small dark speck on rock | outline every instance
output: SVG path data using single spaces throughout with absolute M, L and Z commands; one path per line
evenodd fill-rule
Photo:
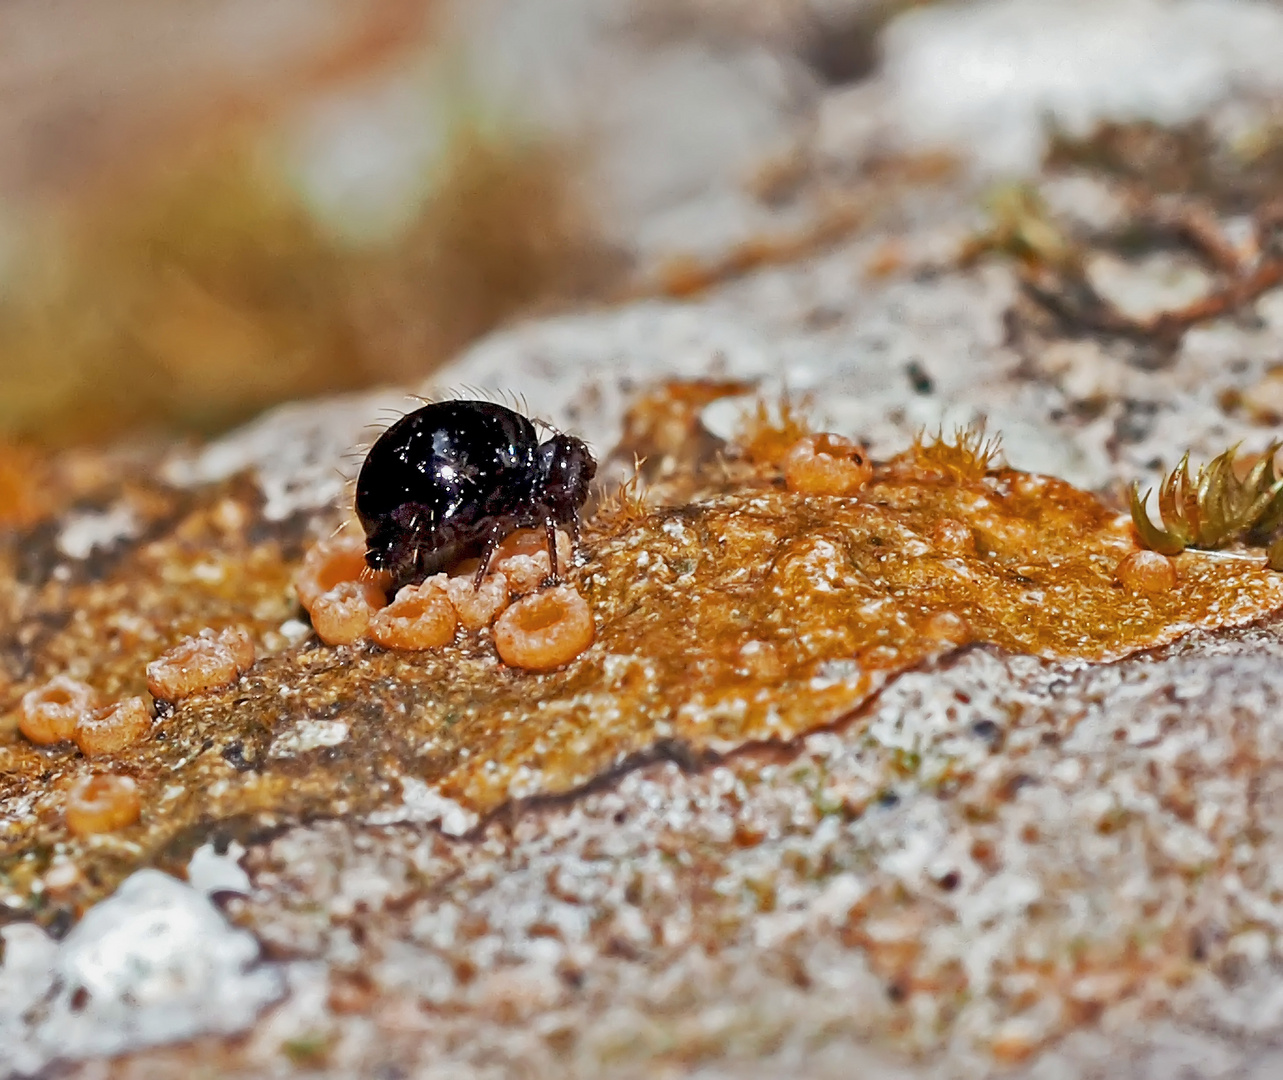
M 1036 784 L 1035 779 L 1026 773 L 1017 773 L 1006 780 L 1002 789 L 1003 796 L 1008 799 L 1013 798 L 1022 788 Z
M 828 85 L 849 85 L 867 78 L 876 69 L 879 57 L 877 43 L 877 21 L 862 14 L 865 8 L 859 7 L 855 14 L 817 19 L 813 32 L 803 48 L 803 59 L 821 80 Z
M 1131 399 L 1124 399 L 1122 413 L 1115 422 L 1114 434 L 1117 441 L 1126 444 L 1142 442 L 1153 430 L 1159 405 L 1155 402 Z
M 972 733 L 977 737 L 994 746 L 1002 739 L 1002 730 L 994 721 L 983 719 L 972 724 Z
M 238 740 L 231 743 L 221 751 L 221 756 L 238 772 L 254 769 L 258 763 L 255 759 L 246 759 L 244 755 L 244 744 Z
M 911 387 L 915 393 L 922 395 L 929 395 L 934 392 L 935 384 L 933 379 L 923 365 L 917 360 L 911 360 L 906 364 L 905 371 Z
M 75 923 L 75 915 L 70 909 L 60 908 L 49 921 L 46 928 L 49 935 L 55 940 L 60 940 L 65 936 Z

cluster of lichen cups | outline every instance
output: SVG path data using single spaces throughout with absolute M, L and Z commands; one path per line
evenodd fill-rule
M 388 603 L 379 579 L 365 567 L 363 542 L 357 537 L 340 535 L 315 545 L 307 555 L 294 583 L 318 636 L 330 645 L 349 645 L 368 639 L 389 650 L 418 651 L 437 649 L 453 641 L 458 630 L 481 631 L 491 626 L 499 659 L 509 666 L 537 672 L 560 668 L 580 655 L 594 640 L 594 622 L 586 602 L 572 584 L 540 588 L 551 572 L 542 532 L 519 530 L 504 540 L 479 584 L 474 584 L 475 566 L 464 564 L 451 574 L 439 573 L 418 584 L 403 586 Z M 574 553 L 568 535 L 557 533 L 559 566 L 569 566 Z
M 473 564 L 400 589 L 389 603 L 378 579 L 365 565 L 365 545 L 359 536 L 342 534 L 312 546 L 295 577 L 296 590 L 319 638 L 329 645 L 351 645 L 367 640 L 394 652 L 438 649 L 454 641 L 459 632 L 491 632 L 499 659 L 510 667 L 539 672 L 565 667 L 594 642 L 594 620 L 586 601 L 572 584 L 544 585 L 551 568 L 542 532 L 521 529 L 504 541 L 478 585 Z M 1233 471 L 1231 450 L 1190 478 L 1185 460 L 1160 486 L 1161 529 L 1150 522 L 1136 491 L 1131 506 L 1137 534 L 1147 549 L 1131 552 L 1117 565 L 1117 582 L 1131 592 L 1158 593 L 1174 589 L 1178 574 L 1169 556 L 1189 547 L 1218 547 L 1237 539 L 1251 541 L 1283 524 L 1283 480 L 1274 474 L 1274 444 L 1241 480 Z M 88 685 L 63 675 L 24 695 L 19 711 L 19 730 L 39 746 L 73 742 L 88 759 L 117 755 L 149 737 L 154 720 L 152 703 L 143 695 L 103 704 Z M 170 703 L 231 684 L 255 663 L 254 645 L 245 629 L 229 628 L 187 638 L 147 665 L 147 686 L 153 699 Z M 874 477 L 865 447 L 837 434 L 815 432 L 793 440 L 774 462 L 789 492 L 808 498 L 856 498 Z M 68 830 L 82 836 L 124 828 L 139 819 L 139 788 L 131 777 L 98 769 L 69 788 L 65 811 Z M 984 474 L 998 448 L 975 433 L 963 432 L 954 444 L 919 442 L 913 450 L 923 469 Z M 966 627 L 955 614 L 946 613 L 931 624 L 931 634 L 949 642 L 967 640 Z M 557 533 L 559 565 L 569 567 L 574 553 L 568 535 Z M 1283 551 L 1270 547 L 1270 565 L 1280 567 Z
M 154 709 L 145 696 L 132 696 L 103 706 L 91 686 L 66 676 L 58 676 L 24 695 L 19 706 L 19 731 L 37 746 L 73 742 L 87 758 L 115 755 L 144 740 L 150 734 Z M 150 696 L 160 701 L 173 701 L 231 683 L 254 663 L 254 646 L 248 634 L 240 628 L 229 628 L 217 633 L 209 629 L 180 643 L 146 666 Z M 136 782 L 131 777 L 110 772 L 97 772 L 79 779 L 68 791 L 64 815 L 70 833 L 82 836 L 119 830 L 137 821 L 142 809 Z
M 805 435 L 793 443 L 781 461 L 786 487 L 797 494 L 820 496 L 853 496 L 868 484 L 874 474 L 865 447 L 832 432 Z M 928 471 L 937 467 L 947 472 L 972 472 L 983 474 L 1001 452 L 998 439 L 986 439 L 981 429 L 967 429 L 957 432 L 952 443 L 940 436 L 931 442 L 919 438 L 914 449 L 920 464 Z M 1116 569 L 1116 579 L 1125 589 L 1137 593 L 1164 593 L 1174 588 L 1177 582 L 1176 568 L 1162 549 L 1136 551 L 1123 558 Z M 1268 487 L 1275 493 L 1283 481 L 1274 481 L 1267 465 L 1258 465 L 1245 484 L 1252 491 L 1265 476 L 1271 478 Z M 1223 479 L 1210 487 L 1213 492 L 1226 491 Z M 1213 476 L 1220 476 L 1219 466 Z

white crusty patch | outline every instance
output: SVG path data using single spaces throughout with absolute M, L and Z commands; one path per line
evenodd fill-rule
M 348 738 L 349 728 L 347 722 L 337 721 L 308 719 L 297 722 L 293 728 L 276 738 L 271 745 L 269 756 L 275 758 L 287 758 L 318 749 L 341 745 Z
M 472 830 L 478 823 L 479 816 L 452 800 L 439 794 L 426 783 L 414 777 L 401 777 L 403 802 L 401 806 L 369 814 L 366 820 L 374 826 L 408 821 L 428 823 L 438 823 L 443 832 L 452 836 L 461 836 Z
M 223 854 L 219 854 L 212 843 L 206 843 L 197 848 L 188 862 L 187 871 L 188 884 L 203 894 L 228 893 L 247 895 L 251 892 L 251 881 L 239 862 L 246 850 L 243 845 L 233 841 Z
M 133 508 L 126 502 L 118 502 L 106 510 L 77 512 L 71 515 L 57 537 L 56 543 L 60 552 L 67 557 L 78 560 L 87 558 L 96 549 L 109 547 L 122 540 L 137 536 L 141 530 L 141 525 Z
M 989 0 L 981 3 L 932 5 L 913 9 L 892 22 L 881 39 L 886 77 L 895 101 L 888 122 L 901 138 L 915 144 L 959 146 L 992 171 L 1031 171 L 1037 167 L 1050 125 L 1083 135 L 1101 120 L 1133 121 L 1147 119 L 1169 126 L 1186 122 L 1236 92 L 1276 93 L 1283 84 L 1277 58 L 1283 46 L 1283 14 L 1275 5 L 1246 0 L 1084 0 L 1066 5 L 1038 0 Z

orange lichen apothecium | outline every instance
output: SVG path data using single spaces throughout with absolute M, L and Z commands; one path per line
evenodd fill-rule
M 459 623 L 467 630 L 474 631 L 491 625 L 499 614 L 508 604 L 510 587 L 505 573 L 496 571 L 488 574 L 482 581 L 479 587 L 475 585 L 473 573 L 452 576 L 440 574 L 429 580 L 437 583 L 445 592 L 457 615 Z
M 523 597 L 505 610 L 496 623 L 494 633 L 496 649 L 501 659 L 511 667 L 540 671 L 558 669 L 573 660 L 591 645 L 595 633 L 592 615 L 583 597 L 572 586 L 563 585 Z
M 197 636 L 186 639 L 149 664 L 146 669 L 148 689 L 158 700 L 173 701 L 232 683 L 241 674 L 254 664 L 254 649 L 252 641 L 243 629 L 229 628 L 217 633 L 206 628 Z
M 400 589 L 392 603 L 374 614 L 369 623 L 369 636 L 384 648 L 414 651 L 440 648 L 453 639 L 458 619 L 449 597 L 443 588 L 435 582 L 426 582 L 420 585 L 409 585 Z
M 1136 592 L 1159 593 L 1170 591 L 1177 584 L 1177 574 L 1171 559 L 1157 552 L 1145 550 L 1131 553 L 1120 562 L 1117 571 L 1118 581 L 1125 587 Z
M 545 535 L 542 530 L 522 529 L 510 533 L 494 552 L 487 575 L 476 585 L 477 559 L 465 560 L 448 573 L 437 573 L 420 584 L 403 587 L 389 605 L 383 603 L 383 595 L 364 562 L 362 545 L 354 538 L 340 535 L 312 547 L 294 583 L 301 601 L 308 610 L 318 636 L 329 645 L 354 644 L 367 637 L 386 649 L 416 652 L 440 649 L 453 640 L 458 626 L 474 632 L 495 624 L 495 641 L 499 656 L 511 667 L 548 671 L 565 665 L 586 649 L 593 639 L 593 623 L 586 602 L 573 585 L 562 585 L 545 592 L 537 592 L 552 573 Z M 573 566 L 574 549 L 568 533 L 556 531 L 559 570 Z M 521 598 L 509 608 L 510 599 Z
M 802 437 L 790 448 L 783 461 L 785 480 L 789 490 L 802 494 L 840 496 L 853 496 L 872 479 L 873 471 L 865 449 L 857 443 L 838 435 L 826 433 Z
M 140 816 L 141 802 L 136 782 L 132 778 L 110 774 L 97 774 L 82 778 L 68 791 L 65 814 L 67 826 L 72 834 L 80 836 L 116 831 L 134 823 Z
M 152 720 L 151 708 L 146 698 L 135 695 L 105 708 L 90 711 L 79 720 L 73 734 L 73 739 L 83 754 L 88 757 L 118 753 L 142 741 L 150 731 Z
M 489 568 L 505 575 L 510 596 L 520 596 L 538 589 L 552 572 L 544 534 L 540 530 L 522 529 L 509 534 L 497 549 Z M 561 529 L 555 534 L 559 568 L 571 567 L 574 553 L 570 537 Z
M 18 725 L 23 735 L 32 742 L 41 745 L 52 745 L 72 738 L 82 720 L 92 714 L 95 703 L 95 694 L 89 686 L 65 676 L 57 676 L 44 685 L 27 692 L 21 700 Z

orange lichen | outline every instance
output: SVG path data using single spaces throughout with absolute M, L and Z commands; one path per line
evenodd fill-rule
M 524 529 L 512 532 L 499 546 L 490 564 L 491 571 L 504 574 L 510 595 L 518 596 L 538 589 L 551 574 L 551 564 L 548 556 L 546 535 L 542 530 Z M 556 541 L 559 571 L 563 574 L 571 566 L 574 552 L 570 537 L 561 530 L 557 530 Z
M 456 613 L 446 592 L 436 581 L 429 581 L 417 586 L 406 586 L 399 590 L 393 602 L 373 615 L 368 624 L 369 637 L 385 648 L 406 651 L 415 651 L 439 648 L 453 639 L 457 623 Z
M 1176 586 L 1177 574 L 1171 559 L 1155 551 L 1145 550 L 1131 553 L 1120 562 L 1116 571 L 1117 580 L 1126 588 L 1136 592 L 1159 593 L 1168 592 Z
M 41 687 L 27 692 L 21 700 L 18 726 L 20 731 L 32 742 L 42 745 L 50 745 L 71 739 L 80 723 L 93 712 L 95 695 L 89 686 L 65 676 L 57 676 Z
M 474 575 L 458 576 L 438 575 L 430 580 L 443 589 L 456 613 L 460 624 L 467 630 L 478 630 L 491 625 L 499 613 L 508 605 L 509 587 L 505 574 L 496 571 L 487 575 L 478 588 L 474 583 Z
M 739 650 L 740 670 L 746 675 L 766 679 L 778 678 L 783 673 L 783 667 L 777 647 L 769 642 L 754 639 L 745 643 Z
M 594 625 L 592 615 L 585 600 L 573 586 L 563 585 L 519 599 L 505 610 L 495 625 L 494 634 L 496 649 L 504 664 L 528 670 L 549 671 L 566 665 L 590 646 L 594 637 Z
M 302 606 L 311 613 L 318 599 L 342 583 L 358 582 L 369 606 L 376 609 L 385 603 L 383 583 L 365 562 L 365 540 L 359 536 L 344 533 L 317 543 L 310 548 L 294 578 L 295 588 Z
M 32 447 L 0 438 L 0 526 L 21 528 L 29 526 L 42 518 L 50 511 L 49 486 L 45 459 Z
M 943 517 L 935 523 L 931 531 L 931 539 L 934 544 L 944 550 L 960 554 L 974 555 L 976 550 L 975 536 L 970 526 L 955 518 Z
M 91 711 L 83 715 L 77 723 L 72 738 L 85 756 L 94 756 L 117 753 L 143 740 L 150 731 L 152 718 L 150 704 L 142 696 L 133 696 L 104 708 Z
M 930 641 L 954 645 L 961 645 L 972 639 L 972 631 L 966 619 L 955 612 L 948 610 L 941 610 L 930 615 L 920 626 L 921 635 Z
M 718 448 L 718 442 L 704 427 L 700 420 L 701 414 L 708 405 L 720 399 L 748 394 L 753 388 L 752 384 L 738 380 L 671 380 L 637 395 L 624 417 L 622 438 L 614 454 L 644 463 L 647 476 L 667 476 L 694 463 L 710 459 Z
M 135 823 L 140 816 L 141 802 L 136 782 L 132 778 L 111 774 L 97 774 L 82 778 L 68 791 L 65 812 L 66 825 L 73 835 L 82 836 L 116 831 Z
M 255 659 L 255 650 L 252 638 L 244 628 L 239 626 L 226 628 L 214 635 L 214 639 L 227 648 L 231 653 L 239 673 L 243 673 L 253 666 Z M 211 635 L 210 631 L 203 631 L 202 636 Z
M 872 478 L 873 470 L 864 447 L 844 437 L 830 433 L 822 433 L 801 438 L 788 450 L 783 462 L 786 483 L 789 490 L 800 494 L 826 496 L 851 496 L 861 490 Z
M 366 586 L 360 582 L 349 580 L 340 582 L 314 599 L 310 611 L 313 627 L 321 640 L 330 645 L 354 644 L 366 635 L 372 617 L 377 609 L 371 604 Z
M 186 639 L 149 664 L 146 669 L 148 689 L 155 698 L 165 701 L 173 701 L 230 684 L 253 663 L 254 653 L 252 642 L 243 630 L 231 629 L 216 633 L 206 628 L 197 636 Z

